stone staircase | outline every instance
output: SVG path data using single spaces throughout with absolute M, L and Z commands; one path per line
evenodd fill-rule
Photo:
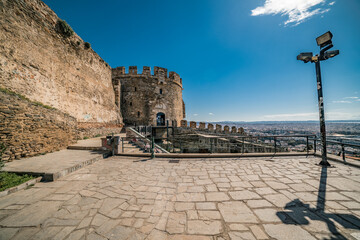
M 120 153 L 130 153 L 135 154 L 140 153 L 144 153 L 144 150 L 140 148 L 134 144 L 128 141 L 124 141 L 123 148 L 124 146 L 124 150 L 123 152 L 121 151 Z

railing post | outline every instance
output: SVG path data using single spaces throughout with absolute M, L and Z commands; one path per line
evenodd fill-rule
M 122 142 L 122 153 L 124 153 L 124 138 L 121 138 Z
M 274 153 L 276 153 L 276 146 L 277 148 L 276 141 L 276 137 L 274 137 Z
M 182 153 L 182 146 L 181 137 L 179 140 L 180 149 L 180 153 Z
M 172 143 L 173 153 L 175 153 L 174 139 L 173 137 L 172 139 Z
M 214 139 L 210 138 L 210 153 L 213 153 L 213 140 Z
M 167 140 L 169 137 L 169 121 L 168 119 L 166 123 L 167 135 Z
M 244 153 L 244 143 L 245 145 L 244 140 L 245 138 L 243 136 L 242 141 L 242 153 Z
M 316 139 L 316 135 L 314 138 L 314 155 L 316 152 L 316 141 L 317 143 Z
M 151 159 L 154 159 L 155 158 L 154 143 L 154 136 L 152 136 L 151 147 Z
M 341 144 L 342 150 L 342 155 L 343 161 L 346 161 L 345 154 L 345 149 L 344 144 Z
M 310 137 L 306 136 L 306 143 L 307 155 L 309 152 L 309 138 Z
M 112 133 L 111 141 L 112 145 L 112 156 L 114 156 L 115 150 L 115 142 L 114 133 Z

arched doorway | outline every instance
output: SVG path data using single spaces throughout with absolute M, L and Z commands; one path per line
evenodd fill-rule
M 165 114 L 161 112 L 159 112 L 158 114 L 157 112 L 156 118 L 157 126 L 165 126 Z

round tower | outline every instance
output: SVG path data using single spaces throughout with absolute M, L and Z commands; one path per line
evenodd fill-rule
M 117 104 L 121 111 L 125 125 L 142 125 L 165 126 L 168 120 L 170 125 L 174 124 L 179 125 L 181 120 L 185 117 L 185 106 L 182 97 L 182 80 L 178 74 L 174 72 L 170 72 L 168 73 L 166 68 L 154 67 L 154 74 L 151 73 L 151 68 L 144 66 L 141 74 L 138 74 L 136 66 L 130 66 L 127 74 L 125 71 L 125 67 L 119 67 L 112 69 L 112 78 Z

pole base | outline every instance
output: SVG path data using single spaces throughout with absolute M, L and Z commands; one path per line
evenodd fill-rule
M 327 161 L 322 161 L 318 164 L 325 167 L 330 167 L 331 166 L 329 162 Z

